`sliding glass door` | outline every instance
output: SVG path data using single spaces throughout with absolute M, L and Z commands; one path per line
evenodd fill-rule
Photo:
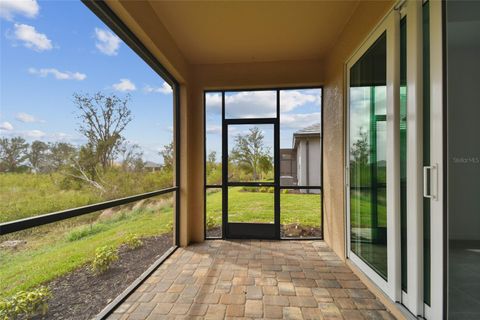
M 399 228 L 394 222 L 393 210 L 398 203 L 398 199 L 391 198 L 399 189 L 390 182 L 398 174 L 397 168 L 393 166 L 392 158 L 398 153 L 398 131 L 392 136 L 389 131 L 392 126 L 398 127 L 394 120 L 398 118 L 398 112 L 394 115 L 393 92 L 388 86 L 394 81 L 394 57 L 391 53 L 394 49 L 396 13 L 391 13 L 347 63 L 348 91 L 348 108 L 347 179 L 348 244 L 349 258 L 392 298 L 397 299 L 394 284 L 399 269 L 394 265 L 396 239 L 399 233 Z
M 406 1 L 390 12 L 347 62 L 347 132 L 346 187 L 348 246 L 348 258 L 394 301 L 400 303 L 414 315 L 430 319 L 440 319 L 444 313 L 443 308 L 443 191 L 442 187 L 443 175 L 442 74 L 441 53 L 441 3 Z M 432 265 L 439 266 L 431 270 Z
M 387 237 L 386 184 L 386 33 L 383 33 L 356 63 L 350 68 L 350 110 L 352 117 L 350 123 L 350 217 L 350 240 L 351 251 L 359 257 L 382 277 L 387 280 Z

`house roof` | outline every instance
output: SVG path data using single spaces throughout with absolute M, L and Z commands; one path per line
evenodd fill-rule
M 150 161 L 146 161 L 144 165 L 145 168 L 161 168 L 162 166 L 163 165 Z
M 320 134 L 321 132 L 321 123 L 316 123 L 314 124 L 294 132 L 294 136 L 297 135 L 307 135 Z
M 293 149 L 296 149 L 298 141 L 302 139 L 305 139 L 313 137 L 320 137 L 321 139 L 321 123 L 316 123 L 314 124 L 306 127 L 295 132 L 294 131 L 293 137 L 293 141 L 292 146 L 293 144 Z

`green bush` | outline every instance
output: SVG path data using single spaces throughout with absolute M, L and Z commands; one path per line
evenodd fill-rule
M 92 225 L 80 228 L 76 230 L 74 230 L 67 234 L 67 238 L 66 236 L 67 241 L 76 241 L 98 233 L 102 232 L 107 229 L 105 225 L 103 224 L 92 224 Z
M 20 291 L 11 297 L 9 298 L 0 300 L 0 319 L 3 320 L 17 319 L 22 316 L 28 318 L 38 314 L 45 315 L 48 310 L 48 301 L 52 295 L 49 288 L 42 286 L 30 291 Z
M 218 224 L 214 217 L 210 215 L 206 217 L 208 218 L 207 219 L 206 223 L 207 229 L 212 229 L 218 226 Z
M 95 253 L 95 257 L 92 263 L 92 267 L 93 271 L 99 274 L 103 273 L 109 269 L 112 263 L 118 260 L 118 253 L 116 249 L 111 246 L 103 246 L 96 249 Z
M 260 188 L 258 187 L 249 187 L 245 186 L 241 188 L 241 191 L 246 192 L 259 192 L 260 190 Z
M 132 249 L 132 250 L 140 247 L 143 246 L 143 242 L 139 237 L 138 235 L 133 233 L 129 233 L 125 238 L 124 242 L 123 242 L 128 248 Z

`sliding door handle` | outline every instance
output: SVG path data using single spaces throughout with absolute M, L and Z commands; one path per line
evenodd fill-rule
M 423 195 L 425 198 L 429 198 L 435 200 L 436 198 L 436 187 L 437 179 L 435 179 L 436 171 L 436 165 L 432 165 L 430 166 L 424 166 L 423 169 Z

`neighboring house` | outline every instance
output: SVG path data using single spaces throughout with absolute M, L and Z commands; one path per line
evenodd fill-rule
M 282 185 L 321 186 L 321 123 L 316 124 L 306 127 L 294 133 L 293 136 L 292 149 L 280 149 L 280 171 Z M 318 189 L 310 192 L 319 193 Z
M 154 172 L 160 170 L 162 167 L 162 165 L 151 161 L 146 161 L 144 165 L 144 170 Z

